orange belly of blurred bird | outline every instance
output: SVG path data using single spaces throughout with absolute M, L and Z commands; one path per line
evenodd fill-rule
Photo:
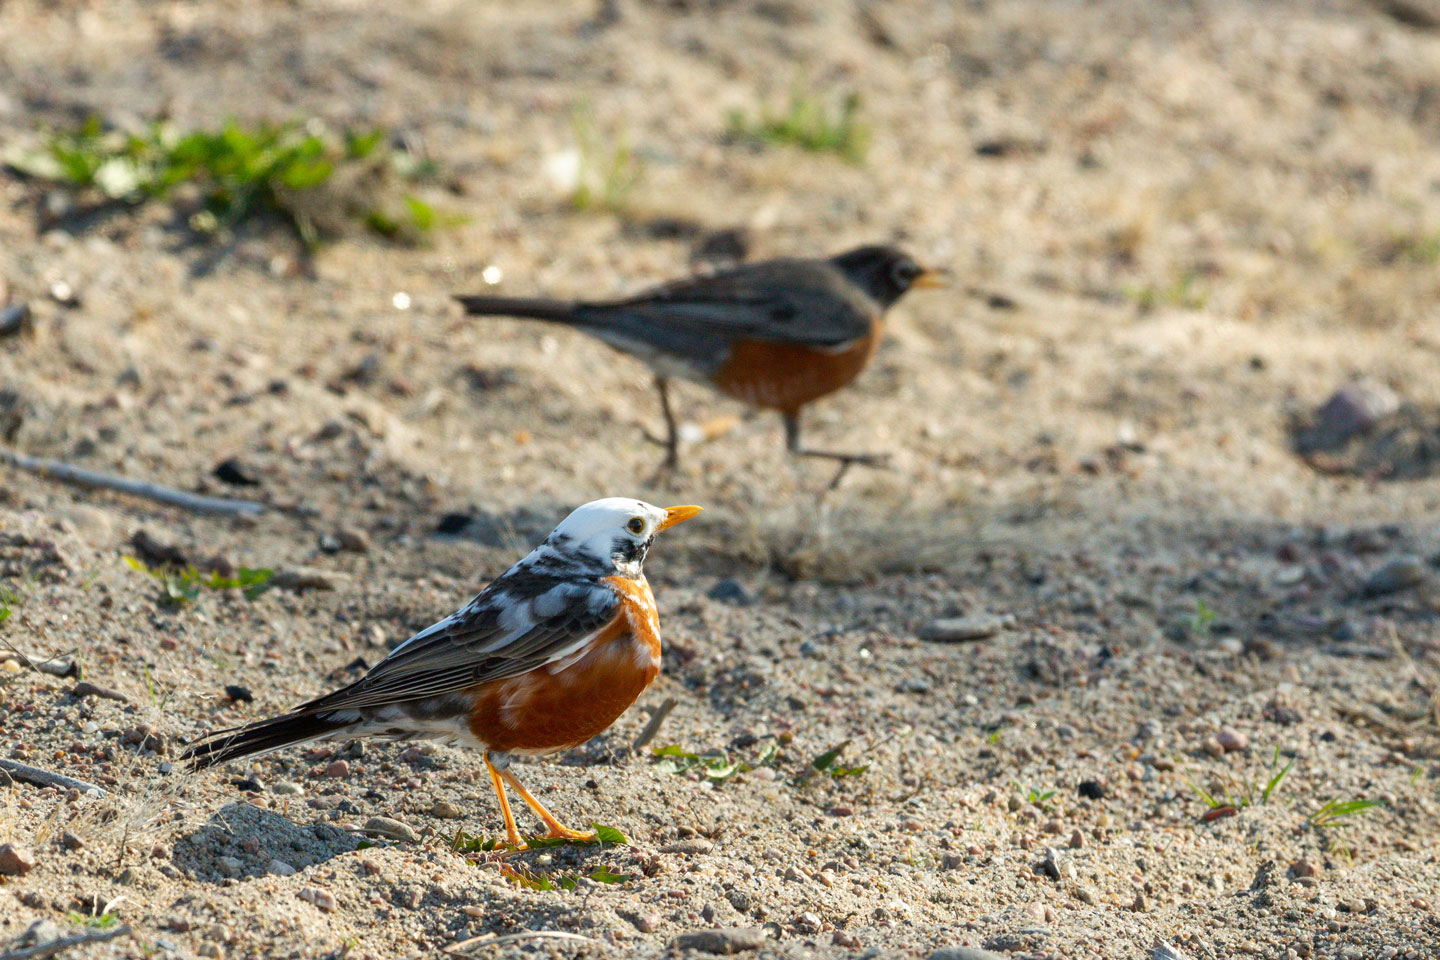
M 609 728 L 655 679 L 659 671 L 661 652 L 656 605 L 645 579 L 604 578 L 621 596 L 620 612 L 583 650 L 568 658 L 512 678 L 485 683 L 467 690 L 473 703 L 468 720 L 469 731 L 488 749 L 495 752 L 548 753 L 577 746 Z
M 794 414 L 803 406 L 851 383 L 871 359 L 880 340 L 881 330 L 877 320 L 869 335 L 840 350 L 826 351 L 798 345 L 758 341 L 738 341 L 732 347 L 726 361 L 710 379 L 716 389 L 727 396 L 753 406 Z

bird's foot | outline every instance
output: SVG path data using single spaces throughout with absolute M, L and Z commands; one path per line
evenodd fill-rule
M 597 840 L 597 833 L 593 831 L 578 831 L 565 827 L 557 822 L 549 825 L 550 830 L 545 839 L 557 839 L 584 842 L 593 842 Z
M 853 466 L 860 466 L 875 469 L 889 469 L 891 454 L 855 454 L 827 451 L 800 449 L 794 452 L 799 456 L 829 460 L 838 463 L 838 469 L 825 489 L 827 493 L 835 489 L 846 474 Z

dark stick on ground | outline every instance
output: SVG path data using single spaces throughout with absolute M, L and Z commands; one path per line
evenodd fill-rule
M 10 951 L 0 954 L 0 960 L 34 960 L 55 955 L 71 948 L 93 943 L 104 942 L 130 933 L 131 929 L 127 924 L 110 930 L 94 930 L 68 937 L 57 939 Z
M 4 758 L 0 758 L 0 770 L 7 772 L 13 779 L 39 786 L 50 786 L 79 789 L 82 793 L 106 796 L 108 792 L 100 787 L 83 781 Z
M 0 461 L 14 467 L 55 479 L 91 488 L 113 490 L 153 500 L 200 513 L 231 515 L 257 515 L 270 508 L 265 504 L 251 501 L 203 496 L 143 481 L 136 480 L 74 466 L 60 461 L 36 458 L 8 450 L 0 450 Z

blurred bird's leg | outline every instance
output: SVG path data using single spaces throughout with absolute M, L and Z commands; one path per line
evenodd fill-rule
M 499 771 L 499 776 L 503 778 L 546 825 L 550 831 L 547 838 L 590 841 L 596 839 L 596 833 L 577 831 L 563 826 L 523 785 L 507 767 L 502 767 Z
M 645 431 L 646 439 L 666 448 L 666 456 L 651 479 L 650 483 L 678 468 L 679 433 L 678 424 L 674 415 L 669 396 L 668 381 L 664 376 L 656 374 L 655 381 L 666 426 L 666 438 L 662 440 Z
M 526 846 L 521 839 L 511 810 L 502 777 L 505 764 L 503 760 L 499 770 L 493 762 L 488 751 L 484 756 L 485 763 L 491 777 L 494 788 L 497 794 L 500 808 L 506 827 L 508 843 L 523 850 Z
M 800 439 L 800 424 L 798 412 L 782 414 L 785 426 L 787 451 L 796 456 L 826 459 L 838 462 L 839 468 L 826 490 L 834 489 L 849 469 L 856 465 L 874 468 L 884 468 L 888 466 L 889 454 L 856 454 L 808 449 L 801 446 Z

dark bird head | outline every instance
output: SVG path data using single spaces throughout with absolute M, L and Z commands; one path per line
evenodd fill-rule
M 830 260 L 851 282 L 859 286 L 873 299 L 886 308 L 894 304 L 912 287 L 937 287 L 945 285 L 946 275 L 943 271 L 926 269 L 901 250 L 888 246 L 873 245 L 860 247 L 835 256 Z

